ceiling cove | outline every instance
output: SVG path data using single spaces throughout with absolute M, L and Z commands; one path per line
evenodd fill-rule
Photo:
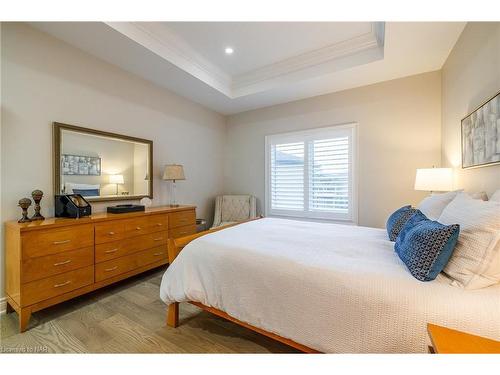
M 370 22 L 368 27 L 359 28 L 359 32 L 350 34 L 346 38 L 316 49 L 307 51 L 236 74 L 231 74 L 198 52 L 196 48 L 184 39 L 170 27 L 168 22 L 106 22 L 108 26 L 172 64 L 218 91 L 230 99 L 234 99 L 269 90 L 284 83 L 298 82 L 302 80 L 376 61 L 384 58 L 385 22 Z

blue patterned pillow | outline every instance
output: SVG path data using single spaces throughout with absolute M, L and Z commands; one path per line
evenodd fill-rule
M 386 227 L 390 241 L 395 241 L 399 233 L 408 220 L 417 210 L 413 208 L 409 205 L 402 207 L 389 216 L 388 221 L 387 219 Z
M 429 218 L 418 209 L 417 208 L 411 217 L 405 222 L 403 226 L 400 230 L 395 241 L 397 243 L 401 244 L 404 238 L 409 231 L 418 223 L 425 220 L 430 220 Z
M 436 221 L 432 221 L 426 218 L 424 219 L 419 215 L 426 216 L 421 213 L 417 213 L 414 218 L 407 223 L 396 240 L 395 247 L 396 252 L 400 258 L 405 264 L 413 276 L 420 281 L 429 281 L 434 280 L 447 264 L 454 250 L 458 237 L 460 228 L 458 224 L 448 225 L 441 224 Z

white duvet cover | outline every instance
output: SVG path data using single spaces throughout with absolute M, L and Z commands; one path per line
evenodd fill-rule
M 385 230 L 363 227 L 267 218 L 242 224 L 198 238 L 185 247 L 163 276 L 160 292 L 161 299 L 166 303 L 189 301 L 197 301 L 224 311 L 235 318 L 323 352 L 342 353 L 393 352 L 397 353 L 426 352 L 429 341 L 425 325 L 430 322 L 500 340 L 500 284 L 483 289 L 467 291 L 450 285 L 444 276 L 426 283 L 414 279 L 395 253 Z

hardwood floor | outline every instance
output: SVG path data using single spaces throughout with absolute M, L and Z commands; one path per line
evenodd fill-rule
M 187 303 L 180 304 L 180 315 L 181 325 L 176 329 L 165 326 L 166 307 L 159 298 L 159 286 L 164 269 L 153 271 L 33 314 L 28 332 L 18 334 L 18 318 L 16 313 L 1 315 L 0 353 L 33 352 L 46 353 L 296 353 L 294 349 L 201 310 Z

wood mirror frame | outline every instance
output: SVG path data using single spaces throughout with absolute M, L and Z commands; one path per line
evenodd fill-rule
M 135 200 L 147 197 L 153 199 L 153 141 L 119 134 L 71 125 L 62 123 L 54 122 L 53 125 L 53 168 L 54 174 L 53 178 L 54 184 L 54 194 L 57 195 L 61 194 L 61 146 L 62 130 L 68 130 L 73 132 L 115 138 L 115 139 L 147 144 L 148 146 L 148 165 L 147 172 L 149 177 L 148 186 L 149 194 L 137 195 L 110 196 L 94 197 L 85 197 L 88 201 L 95 202 L 116 201 Z

